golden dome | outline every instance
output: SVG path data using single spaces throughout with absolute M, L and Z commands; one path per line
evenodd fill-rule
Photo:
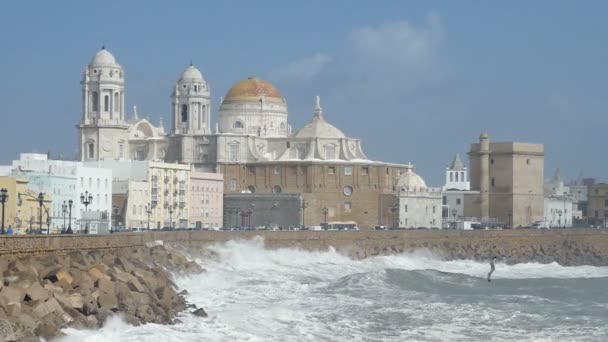
M 247 78 L 247 79 L 240 81 L 233 86 L 228 92 L 225 98 L 227 100 L 242 98 L 258 98 L 263 96 L 266 98 L 273 98 L 281 100 L 283 99 L 282 95 L 279 92 L 272 84 L 266 81 L 252 77 Z

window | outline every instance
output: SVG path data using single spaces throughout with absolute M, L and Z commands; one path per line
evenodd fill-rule
M 451 172 L 449 172 L 449 176 L 450 182 L 453 182 L 453 173 Z
M 527 165 L 530 165 L 530 159 L 527 159 L 526 162 Z
M 368 175 L 369 173 L 369 167 L 362 167 L 361 170 L 361 174 L 364 175 Z
M 196 85 L 194 85 L 194 92 L 198 92 L 198 86 Z
M 133 205 L 133 206 L 132 210 L 133 208 L 132 214 L 135 215 L 137 214 L 137 209 L 136 205 Z
M 235 162 L 239 160 L 239 156 L 240 152 L 238 143 L 234 143 L 229 145 L 229 161 L 231 161 Z
M 492 159 L 494 158 L 490 159 L 490 164 L 492 164 L 493 166 L 494 162 L 494 159 Z
M 255 167 L 253 166 L 247 166 L 248 173 L 252 175 L 255 175 Z
M 256 190 L 255 186 L 251 185 L 250 184 L 247 188 L 248 191 L 253 194 L 254 192 L 255 194 Z
M 495 179 L 493 178 L 491 178 L 491 186 L 494 187 L 495 185 Z
M 281 193 L 282 191 L 282 189 L 280 185 L 275 185 L 273 188 L 273 192 L 276 193 Z
M 237 129 L 241 129 L 245 127 L 244 126 L 242 122 L 240 121 L 236 121 L 235 123 L 234 121 L 233 128 Z
M 105 205 L 109 204 L 108 203 L 108 196 L 109 195 L 105 194 Z
M 108 179 L 104 179 L 105 187 L 107 190 L 108 188 Z
M 353 192 L 353 188 L 350 186 L 345 186 L 343 189 L 343 194 L 346 196 L 351 196 Z
M 345 201 L 344 206 L 345 211 L 350 212 L 352 209 L 352 203 L 350 202 L 346 202 Z
M 107 112 L 109 111 L 109 97 L 110 96 L 106 95 L 104 97 L 104 111 Z
M 447 204 L 447 196 L 443 196 L 443 199 L 442 204 L 445 205 Z
M 458 182 L 459 182 L 459 175 L 457 171 L 455 174 L 455 181 Z
M 306 154 L 307 150 L 305 145 L 301 144 L 302 145 L 298 145 L 297 149 L 296 147 L 297 158 L 300 159 L 304 159 L 306 158 Z
M 334 145 L 325 145 L 325 159 L 336 159 L 336 146 Z
M 99 189 L 101 184 L 100 181 L 99 177 L 98 179 L 97 177 L 97 188 Z
M 230 190 L 232 191 L 236 191 L 237 189 L 237 181 L 236 179 L 232 179 L 230 182 Z
M 187 122 L 188 120 L 188 106 L 185 104 L 182 105 L 181 116 L 181 122 Z
M 120 107 L 119 94 L 117 91 L 114 95 L 114 110 L 115 112 L 119 112 L 120 111 Z
M 141 161 L 145 159 L 145 154 L 143 148 L 139 148 L 136 150 L 136 154 L 135 159 Z M 121 159 L 122 157 L 122 152 L 121 154 Z
M 461 199 L 459 198 L 456 199 L 456 204 L 459 205 L 461 205 Z
M 275 175 L 279 175 L 280 173 L 280 166 L 274 166 L 273 171 L 273 172 Z
M 91 108 L 93 112 L 97 112 L 99 107 L 99 96 L 98 92 L 94 92 L 96 91 L 92 92 L 92 108 Z
M 344 175 L 352 175 L 352 167 L 348 166 L 344 167 Z
M 89 143 L 88 146 L 88 158 L 94 158 L 94 143 Z
M 433 206 L 432 208 L 432 212 L 435 213 L 436 213 L 436 206 Z
M 328 166 L 328 174 L 335 174 L 335 168 L 334 166 L 330 166 L 329 168 Z
M 90 189 L 92 186 L 92 178 L 89 177 L 88 181 L 88 185 Z
M 407 214 L 408 210 L 408 206 L 406 203 L 404 206 L 404 212 L 406 212 Z

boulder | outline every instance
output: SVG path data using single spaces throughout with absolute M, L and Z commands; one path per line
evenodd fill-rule
M 99 269 L 101 268 L 97 267 L 92 267 L 88 272 L 89 275 L 95 279 L 104 279 L 111 280 L 111 277 L 104 273 L 106 272 Z
M 35 283 L 26 289 L 25 293 L 27 297 L 31 300 L 36 301 L 44 301 L 48 299 L 49 297 L 49 291 L 41 286 L 39 283 Z
M 199 317 L 204 317 L 204 318 L 208 317 L 208 315 L 205 310 L 202 307 L 194 311 L 192 311 L 192 314 Z
M 78 293 L 74 293 L 70 295 L 58 294 L 54 294 L 54 298 L 64 307 L 67 307 L 79 310 L 82 310 L 83 308 L 84 303 L 84 299 L 82 295 Z
M 73 277 L 67 272 L 62 270 L 62 271 L 57 272 L 56 275 L 55 275 L 58 280 L 65 280 L 66 283 L 71 284 L 73 283 Z
M 0 291 L 0 305 L 20 304 L 23 300 L 25 296 L 25 290 L 19 287 L 8 286 L 4 286 Z
M 137 308 L 135 316 L 141 320 L 141 322 L 150 322 L 154 321 L 155 317 L 154 311 L 153 311 L 151 306 L 149 305 L 142 305 Z
M 101 311 L 102 310 L 117 311 L 118 309 L 118 302 L 117 298 L 114 294 L 102 293 L 98 298 L 98 305 Z
M 63 315 L 63 310 L 55 298 L 49 298 L 47 301 L 41 302 L 34 306 L 32 313 L 33 313 L 35 317 L 39 318 L 39 319 L 51 313 L 55 313 Z
M 41 336 L 47 338 L 51 338 L 65 335 L 59 330 L 65 325 L 65 323 L 62 314 L 56 312 L 47 315 L 42 318 L 39 325 L 34 329 L 34 333 L 38 336 Z
M 0 320 L 0 341 L 17 341 L 17 337 L 16 336 L 12 326 L 11 325 L 7 320 L 1 319 Z
M 115 290 L 115 286 L 113 282 L 104 278 L 100 278 L 95 282 L 95 286 L 103 292 L 105 293 L 114 295 Z

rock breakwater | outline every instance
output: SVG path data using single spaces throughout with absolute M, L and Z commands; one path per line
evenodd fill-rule
M 147 323 L 172 324 L 178 312 L 185 310 L 187 306 L 184 296 L 187 292 L 178 293 L 170 272 L 185 273 L 196 273 L 204 271 L 198 264 L 188 259 L 184 252 L 158 242 L 151 242 L 141 247 L 71 252 L 65 255 L 55 255 L 43 257 L 6 257 L 0 260 L 1 281 L 0 286 L 0 341 L 39 341 L 39 337 L 51 338 L 62 335 L 61 329 L 68 326 L 78 328 L 96 328 L 101 326 L 110 315 L 121 314 L 128 323 L 135 325 Z

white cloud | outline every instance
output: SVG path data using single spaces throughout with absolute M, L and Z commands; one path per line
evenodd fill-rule
M 405 20 L 393 22 L 387 22 L 375 27 L 365 27 L 353 30 L 350 39 L 358 64 L 368 65 L 375 68 L 382 67 L 394 71 L 403 70 L 408 71 L 429 68 L 434 62 L 436 51 L 441 39 L 441 26 L 439 17 L 435 15 L 429 15 L 424 26 L 420 27 L 415 27 Z
M 270 77 L 275 80 L 294 79 L 308 81 L 317 75 L 323 68 L 326 65 L 332 61 L 332 57 L 323 53 L 316 53 L 316 54 L 302 58 L 284 66 L 276 68 L 270 72 Z

